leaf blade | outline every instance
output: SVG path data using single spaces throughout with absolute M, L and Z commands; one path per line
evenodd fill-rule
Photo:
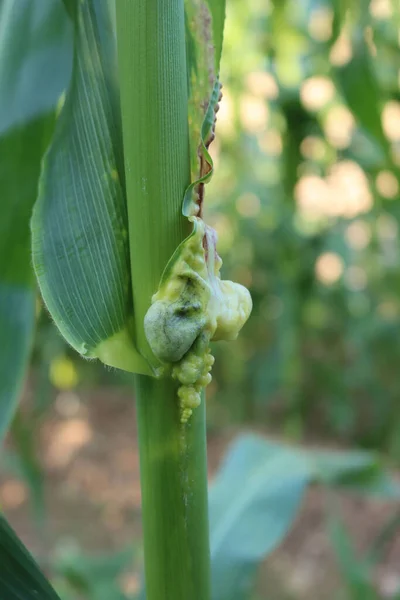
M 57 126 L 53 142 L 45 158 L 40 184 L 40 191 L 32 217 L 33 262 L 43 298 L 60 331 L 69 343 L 84 356 L 101 358 L 106 364 L 131 371 L 149 374 L 149 367 L 135 349 L 132 340 L 132 324 L 133 318 L 130 279 L 127 221 L 119 121 L 116 106 L 109 53 L 110 29 L 106 3 L 85 2 L 76 4 L 73 76 Z
M 222 51 L 225 18 L 226 4 L 226 0 L 208 0 L 208 2 L 212 16 L 212 23 L 214 47 L 214 58 L 216 73 L 219 74 L 220 63 Z
M 30 554 L 2 515 L 0 515 L 0 559 L 1 563 L 0 574 L 0 597 L 9 600 L 46 600 L 60 600 L 58 596 L 47 580 Z
M 0 186 L 2 193 L 2 212 L 0 222 L 0 354 L 0 442 L 9 425 L 16 407 L 28 361 L 32 340 L 35 317 L 35 290 L 30 258 L 30 236 L 29 223 L 32 207 L 36 197 L 41 158 L 50 138 L 54 123 L 54 108 L 63 87 L 68 81 L 70 62 L 68 54 L 69 24 L 62 7 L 56 2 L 44 3 L 30 3 L 23 0 L 17 4 L 9 0 L 3 0 L 0 9 L 0 85 L 2 91 L 0 102 Z M 21 35 L 27 42 L 21 45 Z
M 2 340 L 8 340 L 0 352 L 0 440 L 1 442 L 12 420 L 22 388 L 25 373 L 29 358 L 35 319 L 35 295 L 32 289 L 20 289 L 0 284 L 0 328 Z
M 61 3 L 53 0 L 33 3 L 28 0 L 20 0 L 17 4 L 11 0 L 3 0 L 0 7 L 0 90 L 0 136 L 14 127 L 23 125 L 51 112 L 66 84 L 71 66 L 71 27 Z
M 329 485 L 343 485 L 357 490 L 378 492 L 390 499 L 394 497 L 395 489 L 388 485 L 374 453 L 364 452 L 347 452 L 309 451 L 272 442 L 255 435 L 247 435 L 239 438 L 231 448 L 210 491 L 210 531 L 212 566 L 212 598 L 216 600 L 244 600 L 251 589 L 254 575 L 259 562 L 281 542 L 292 524 L 299 508 L 307 485 L 313 482 Z
M 211 2 L 204 0 L 185 0 L 185 19 L 187 46 L 188 110 L 190 138 L 191 176 L 192 183 L 186 191 L 183 206 L 183 215 L 195 214 L 194 198 L 199 182 L 206 182 L 211 178 L 213 170 L 213 163 L 207 149 L 210 141 L 214 124 L 215 110 L 219 100 L 220 91 L 219 78 L 219 70 L 222 48 L 225 17 L 225 0 L 215 0 Z

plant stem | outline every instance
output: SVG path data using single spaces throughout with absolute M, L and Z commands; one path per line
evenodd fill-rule
M 187 88 L 183 0 L 117 0 L 117 29 L 130 245 L 136 337 L 138 348 L 145 356 L 150 354 L 143 327 L 144 316 L 157 289 L 163 269 L 176 248 L 188 233 L 188 223 L 181 213 L 182 198 L 189 181 L 189 139 L 187 109 Z M 205 412 L 204 401 L 185 427 L 180 422 L 176 383 L 168 378 L 159 380 L 143 376 L 136 376 L 136 395 L 141 473 L 146 584 L 146 600 L 210 600 Z
M 207 507 L 205 425 L 205 403 L 195 410 L 190 420 L 190 425 L 185 428 L 179 423 L 179 409 L 175 401 L 176 389 L 169 381 L 159 381 L 140 375 L 137 379 L 137 411 L 139 427 L 139 442 L 143 511 L 147 600 L 206 600 L 210 599 L 208 523 Z

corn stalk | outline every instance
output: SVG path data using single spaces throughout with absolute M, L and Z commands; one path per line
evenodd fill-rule
M 150 354 L 144 328 L 144 318 L 165 266 L 175 250 L 189 233 L 189 223 L 181 212 L 182 198 L 190 180 L 187 78 L 186 71 L 184 9 L 182 0 L 139 0 L 133 3 L 128 0 L 121 0 L 117 5 L 117 27 L 130 245 L 130 250 L 136 337 L 139 350 L 144 354 Z M 210 595 L 205 416 L 205 404 L 195 411 L 188 426 L 181 425 L 176 383 L 169 378 L 159 379 L 136 375 L 136 395 L 141 474 L 146 582 L 147 598 L 151 600 L 184 599 L 207 600 Z

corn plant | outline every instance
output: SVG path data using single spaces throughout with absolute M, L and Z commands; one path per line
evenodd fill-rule
M 2 325 L 2 332 L 16 345 L 3 369 L 11 384 L 4 386 L 3 425 L 11 419 L 32 332 L 34 288 L 29 261 L 29 217 L 35 197 L 39 172 L 38 194 L 32 214 L 31 229 L 33 266 L 44 303 L 66 341 L 85 358 L 98 358 L 107 365 L 135 373 L 140 446 L 147 598 L 209 598 L 210 594 L 204 387 L 210 382 L 213 359 L 209 348 L 210 340 L 235 338 L 251 311 L 251 300 L 246 288 L 220 279 L 221 260 L 216 251 L 216 234 L 202 219 L 204 186 L 213 172 L 208 147 L 214 136 L 214 122 L 221 91 L 218 76 L 224 21 L 224 2 L 209 3 L 192 0 L 117 2 L 115 15 L 106 1 L 65 1 L 74 34 L 71 79 L 57 106 L 58 118 L 54 125 L 54 98 L 38 112 L 51 112 L 34 123 L 39 131 L 30 132 L 24 122 L 16 132 L 16 140 L 4 138 L 8 153 L 14 143 L 33 150 L 33 160 L 27 160 L 30 188 L 23 198 L 25 216 L 13 205 L 3 226 L 11 232 L 17 221 L 24 239 L 9 263 L 7 256 L 4 281 L 22 290 L 6 289 L 3 302 L 12 303 L 17 314 Z M 11 1 L 2 4 L 2 17 L 7 25 L 25 17 Z M 21 48 L 4 33 L 3 45 L 10 54 L 3 67 L 12 69 L 12 60 Z M 17 185 L 18 176 L 4 164 L 6 184 Z M 54 3 L 48 21 L 63 20 L 62 8 Z M 26 5 L 26 23 L 39 8 Z M 42 151 L 52 137 L 40 168 Z M 26 144 L 28 135 L 36 135 L 33 143 Z M 21 312 L 25 320 L 22 328 L 18 320 Z M 23 154 L 13 168 L 26 160 Z
M 398 498 L 398 488 L 385 480 L 373 455 L 362 453 L 335 455 L 301 452 L 250 436 L 239 440 L 227 458 L 209 497 L 211 532 L 209 541 L 204 391 L 211 377 L 210 341 L 234 339 L 250 314 L 251 300 L 246 288 L 220 278 L 221 260 L 216 249 L 216 234 L 203 220 L 204 191 L 214 169 L 209 152 L 221 95 L 219 76 L 225 9 L 224 0 L 135 0 L 67 0 L 63 1 L 1 0 L 0 9 L 0 181 L 4 200 L 0 224 L 0 430 L 2 436 L 12 420 L 28 360 L 35 318 L 36 282 L 48 311 L 66 341 L 86 359 L 98 359 L 106 365 L 133 373 L 135 381 L 143 508 L 146 597 L 150 600 L 245 600 L 250 592 L 257 563 L 281 541 L 295 517 L 307 485 L 314 481 L 347 485 L 359 477 L 361 487 L 374 483 L 389 496 Z M 0 598 L 30 600 L 59 598 L 3 517 L 0 521 Z

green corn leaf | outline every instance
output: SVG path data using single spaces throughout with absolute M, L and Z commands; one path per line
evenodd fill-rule
M 41 155 L 48 137 L 47 131 L 52 122 L 52 117 L 39 117 L 34 123 L 16 128 L 0 138 L 0 184 L 4 198 L 2 217 L 0 221 L 0 329 L 2 343 L 0 349 L 0 440 L 11 422 L 20 392 L 30 351 L 35 317 L 35 295 L 33 275 L 30 262 L 30 249 L 29 222 L 34 201 L 36 197 L 37 181 L 39 176 Z
M 343 485 L 355 490 L 381 492 L 381 496 L 394 497 L 394 489 L 388 486 L 374 454 L 366 452 L 325 452 L 305 451 L 297 448 L 270 442 L 260 437 L 250 435 L 239 438 L 230 451 L 210 492 L 210 535 L 212 566 L 212 598 L 216 600 L 243 600 L 248 597 L 258 563 L 281 542 L 292 524 L 299 508 L 307 486 L 314 481 L 329 485 Z M 398 488 L 397 499 L 400 494 Z
M 26 0 L 16 3 L 10 0 L 4 0 L 0 5 L 0 185 L 2 197 L 2 211 L 0 224 L 0 441 L 7 429 L 14 413 L 21 388 L 29 356 L 35 317 L 35 296 L 33 272 L 31 267 L 29 223 L 32 207 L 37 195 L 37 185 L 43 153 L 50 139 L 54 123 L 54 107 L 70 75 L 71 55 L 68 51 L 71 31 L 64 9 L 58 2 L 32 3 Z
M 353 600 L 379 600 L 379 597 L 372 584 L 372 571 L 366 561 L 358 558 L 352 545 L 352 541 L 345 527 L 337 516 L 331 514 L 328 520 L 328 527 L 330 535 L 330 540 L 335 553 L 337 564 L 350 598 Z
M 32 508 L 33 516 L 39 523 L 43 522 L 45 505 L 44 490 L 43 470 L 37 450 L 38 426 L 35 416 L 30 413 L 26 416 L 21 409 L 16 411 L 10 429 L 10 433 L 14 452 L 5 454 L 6 464 L 8 459 L 9 465 L 25 482 L 29 489 L 29 497 Z
M 132 567 L 135 553 L 131 545 L 129 547 L 116 553 L 110 553 L 92 556 L 75 549 L 66 549 L 56 557 L 53 566 L 53 570 L 65 584 L 66 589 L 65 598 L 82 596 L 95 600 L 128 600 L 127 596 L 120 591 L 120 581 L 122 574 Z
M 45 158 L 39 193 L 32 220 L 33 262 L 43 298 L 60 331 L 71 345 L 85 357 L 99 357 L 106 364 L 134 372 L 150 374 L 150 369 L 133 345 L 133 313 L 131 293 L 128 236 L 120 121 L 116 83 L 115 41 L 107 2 L 88 0 L 84 2 L 68 2 L 68 8 L 74 19 L 74 58 L 72 79 L 56 129 L 53 142 Z
M 6 600 L 59 600 L 59 598 L 27 550 L 17 537 L 3 516 L 0 515 L 0 598 Z
M 347 104 L 354 114 L 358 122 L 365 132 L 381 151 L 383 160 L 389 159 L 389 144 L 382 127 L 381 114 L 383 101 L 376 78 L 373 65 L 373 57 L 366 37 L 367 29 L 370 24 L 369 2 L 365 0 L 358 2 L 352 1 L 348 4 L 341 0 L 337 0 L 334 4 L 336 29 L 343 25 L 351 33 L 352 53 L 352 59 L 336 71 L 337 79 Z
M 346 15 L 348 11 L 349 7 L 353 9 L 354 4 L 353 0 L 350 1 L 346 0 L 331 0 L 333 12 L 332 32 L 332 36 L 330 41 L 332 45 L 336 42 L 339 36 L 346 21 Z
M 261 559 L 275 548 L 286 534 L 296 515 L 302 500 L 309 478 L 306 466 L 290 454 L 265 446 L 261 440 L 244 438 L 236 443 L 227 458 L 217 479 L 210 492 L 210 537 L 212 568 L 212 600 L 243 600 L 248 597 L 253 581 L 256 568 Z M 257 455 L 259 449 L 262 453 Z
M 195 204 L 198 199 L 194 196 L 198 191 L 198 184 L 209 180 L 213 171 L 213 163 L 207 149 L 209 144 L 213 137 L 213 130 L 216 112 L 220 94 L 220 85 L 218 80 L 223 38 L 225 15 L 225 0 L 215 0 L 207 2 L 203 0 L 185 0 L 185 14 L 187 49 L 187 65 L 189 96 L 189 104 L 188 108 L 189 120 L 191 167 L 192 183 L 186 192 L 183 207 L 184 215 L 196 214 Z
M 197 170 L 194 179 L 185 192 L 182 209 L 183 214 L 186 216 L 201 214 L 202 206 L 202 199 L 199 190 L 199 184 L 203 185 L 209 181 L 213 173 L 213 161 L 208 151 L 207 140 L 212 139 L 216 110 L 220 96 L 221 85 L 216 80 L 200 132 L 200 140 L 196 154 L 196 165 Z
M 216 72 L 219 73 L 220 63 L 222 50 L 226 5 L 226 0 L 207 0 L 211 11 L 212 19 L 213 38 L 214 46 L 214 59 Z
M 53 111 L 55 103 L 68 82 L 71 66 L 71 26 L 61 2 L 57 0 L 48 0 L 44 2 L 31 2 L 31 0 L 1 0 L 0 8 L 0 135 L 14 127 L 34 120 L 40 116 Z M 6 155 L 2 153 L 2 160 Z
M 0 351 L 0 440 L 2 440 L 8 428 L 13 416 L 21 390 L 30 351 L 34 321 L 34 291 L 28 288 L 18 290 L 13 286 L 6 286 L 1 282 L 0 287 L 0 325 L 1 337 L 3 346 Z
M 389 144 L 383 131 L 381 119 L 381 111 L 382 101 L 371 63 L 372 59 L 369 55 L 367 47 L 363 39 L 359 39 L 354 45 L 354 55 L 350 62 L 338 70 L 338 79 L 347 104 L 366 133 L 370 136 L 371 140 L 377 143 L 384 157 L 388 155 Z

